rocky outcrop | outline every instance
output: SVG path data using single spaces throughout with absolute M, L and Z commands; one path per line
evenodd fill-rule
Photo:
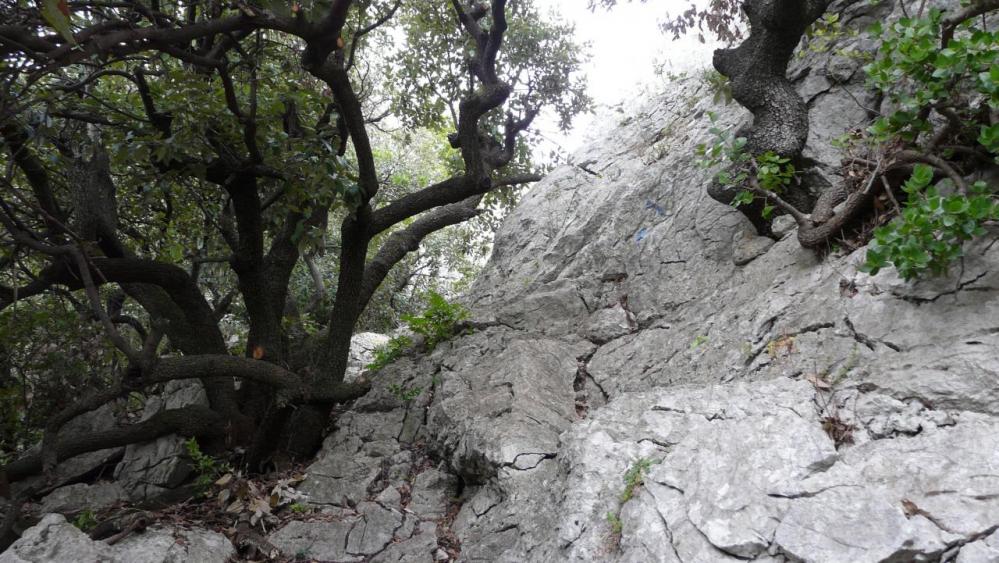
M 0 556 L 0 563 L 37 563 L 74 561 L 82 562 L 135 563 L 166 563 L 182 561 L 196 561 L 200 563 L 225 563 L 236 553 L 232 545 L 222 534 L 200 530 L 153 528 L 141 534 L 134 534 L 113 545 L 93 540 L 58 514 L 50 514 L 35 526 L 25 531 L 21 538 Z
M 86 510 L 96 511 L 103 510 L 127 499 L 128 495 L 126 490 L 117 482 L 102 481 L 94 483 L 79 483 L 58 488 L 40 500 L 37 507 L 37 512 L 44 514 L 50 513 L 73 514 Z
M 357 380 L 365 370 L 366 366 L 372 362 L 375 358 L 374 354 L 376 349 L 387 344 L 391 337 L 382 334 L 366 332 L 356 334 L 352 337 L 351 342 L 347 369 L 345 373 L 344 381 L 349 383 Z
M 716 112 L 719 126 L 737 129 L 752 117 L 736 106 L 715 106 L 708 82 L 695 77 L 674 82 L 667 93 L 636 105 L 610 132 L 586 147 L 561 167 L 528 193 L 497 235 L 493 257 L 468 297 L 474 331 L 439 345 L 431 355 L 405 357 L 369 377 L 373 390 L 340 416 L 301 488 L 320 515 L 275 529 L 267 538 L 287 556 L 340 561 L 815 561 L 995 561 L 999 555 L 999 251 L 996 231 L 967 248 L 964 261 L 946 278 L 908 284 L 887 270 L 874 277 L 858 272 L 865 251 L 845 246 L 817 255 L 798 246 L 792 225 L 777 221 L 778 240 L 759 238 L 741 214 L 706 197 L 711 172 L 695 166 L 694 146 L 711 140 L 707 112 Z M 789 76 L 810 109 L 811 133 L 804 152 L 810 184 L 836 182 L 840 155 L 831 140 L 864 123 L 876 103 L 863 86 L 859 60 L 841 53 L 871 46 L 848 32 L 835 47 L 794 59 Z M 895 16 L 891 3 L 838 2 L 847 30 Z
M 436 526 L 437 548 L 462 561 L 988 561 L 995 557 L 999 512 L 996 430 L 999 420 L 999 250 L 996 231 L 967 248 L 966 258 L 947 278 L 907 284 L 889 270 L 873 277 L 859 272 L 864 249 L 830 248 L 823 257 L 799 247 L 792 226 L 776 224 L 781 240 L 760 239 L 740 213 L 705 196 L 711 173 L 694 165 L 694 146 L 711 140 L 707 112 L 716 112 L 720 126 L 736 129 L 752 117 L 735 106 L 714 106 L 708 82 L 693 77 L 675 83 L 667 94 L 639 105 L 606 136 L 595 140 L 563 166 L 527 194 L 497 236 L 493 257 L 468 298 L 479 330 L 439 347 L 431 357 L 404 359 L 372 377 L 375 390 L 342 417 L 305 485 L 313 502 L 334 513 L 376 503 Z M 830 142 L 848 129 L 863 125 L 876 101 L 864 89 L 858 58 L 810 51 L 793 62 L 789 76 L 810 107 L 811 135 L 805 149 L 810 183 L 836 182 L 840 155 Z M 894 15 L 889 3 L 840 2 L 843 25 L 852 30 Z M 453 474 L 456 498 L 416 502 L 415 484 Z M 866 48 L 865 38 L 846 33 L 830 53 Z M 428 542 L 404 560 L 425 561 L 436 555 Z M 386 550 L 414 540 L 398 537 Z
M 572 559 L 593 560 L 610 551 L 643 561 L 731 561 L 785 557 L 793 561 L 837 562 L 936 560 L 992 533 L 999 522 L 999 505 L 993 497 L 999 478 L 989 470 L 999 461 L 996 433 L 999 421 L 991 416 L 967 412 L 956 414 L 908 405 L 874 391 L 817 392 L 811 383 L 781 377 L 767 382 L 688 387 L 629 394 L 615 400 L 566 436 L 562 462 L 568 483 L 559 524 L 560 539 Z M 621 477 L 639 458 L 651 461 L 640 492 L 621 509 L 622 536 L 619 545 L 610 545 L 606 528 L 588 525 L 603 516 L 611 498 L 623 488 Z M 833 411 L 842 427 L 852 429 L 838 449 L 826 430 L 826 419 Z M 885 434 L 884 423 L 891 418 L 898 433 Z
M 176 435 L 169 435 L 154 441 L 127 446 L 123 459 L 115 469 L 115 477 L 128 492 L 133 501 L 141 501 L 164 497 L 183 483 L 191 475 L 193 470 L 184 445 L 185 439 Z M 173 381 L 166 384 L 161 394 L 148 399 L 142 414 L 143 421 L 166 409 L 174 409 L 194 405 L 208 406 L 207 396 L 201 383 L 197 381 Z

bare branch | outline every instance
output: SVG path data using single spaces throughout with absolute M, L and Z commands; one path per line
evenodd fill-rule
M 383 25 L 393 17 L 402 4 L 402 0 L 396 0 L 395 4 L 391 7 L 389 11 L 384 14 L 369 25 L 355 32 L 352 39 L 349 54 L 345 68 L 349 71 L 354 65 L 356 52 L 361 38 Z
M 941 23 L 942 27 L 941 40 L 941 47 L 945 49 L 953 38 L 957 27 L 963 22 L 968 20 L 995 10 L 999 10 L 999 0 L 974 0 L 972 3 L 963 9 L 943 19 Z
M 967 195 L 969 190 L 967 182 L 964 179 L 947 161 L 937 156 L 912 150 L 904 150 L 899 152 L 895 155 L 897 161 L 906 163 L 919 162 L 928 164 L 938 169 L 948 176 L 954 183 L 960 193 Z

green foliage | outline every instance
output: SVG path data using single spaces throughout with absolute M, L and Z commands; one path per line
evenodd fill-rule
M 447 118 L 457 114 L 456 101 L 475 84 L 466 80 L 464 55 L 452 47 L 463 42 L 471 49 L 471 39 L 461 34 L 454 21 L 454 16 L 448 3 L 405 3 L 401 9 L 401 19 L 404 36 L 394 45 L 396 49 L 385 73 L 385 89 L 393 93 L 393 104 L 408 126 L 446 127 Z M 509 108 L 514 115 L 523 115 L 527 108 L 546 106 L 553 109 L 562 127 L 567 128 L 573 116 L 590 108 L 592 102 L 586 93 L 585 81 L 577 70 L 587 59 L 587 45 L 575 44 L 573 26 L 552 17 L 542 15 L 532 1 L 507 4 L 508 30 L 504 38 L 502 76 L 514 89 Z M 493 126 L 499 128 L 506 115 L 497 113 Z M 486 27 L 491 25 L 491 16 L 487 15 L 480 24 Z M 525 153 L 517 158 L 522 163 L 530 156 Z
M 298 502 L 296 502 L 289 505 L 289 510 L 296 514 L 303 514 L 309 512 L 310 509 L 308 505 Z
M 726 105 L 730 104 L 733 99 L 732 85 L 728 77 L 725 76 L 713 69 L 706 69 L 702 75 L 702 79 L 706 85 L 710 88 L 713 93 L 713 102 L 716 104 L 723 103 Z
M 230 471 L 231 469 L 228 464 L 219 461 L 214 457 L 202 452 L 196 438 L 192 437 L 184 442 L 185 449 L 191 461 L 196 476 L 195 483 L 195 488 L 198 493 L 203 495 L 208 493 L 217 479 L 222 475 Z
M 879 118 L 869 130 L 879 140 L 888 140 L 896 137 L 909 142 L 914 141 L 917 135 L 932 129 L 927 110 L 935 107 L 948 106 L 956 91 L 970 93 L 978 91 L 993 109 L 999 108 L 999 32 L 990 32 L 974 26 L 972 21 L 962 23 L 957 34 L 942 49 L 940 44 L 942 12 L 934 7 L 926 18 L 903 18 L 887 26 L 879 22 L 871 27 L 871 33 L 881 41 L 878 55 L 874 61 L 865 67 L 870 84 L 884 93 L 897 108 L 890 115 Z M 986 135 L 986 148 L 993 147 L 994 135 Z
M 374 357 L 373 361 L 364 367 L 365 369 L 372 372 L 380 370 L 393 362 L 401 356 L 406 350 L 412 346 L 412 339 L 404 335 L 400 335 L 392 338 L 384 345 L 377 348 L 373 351 Z
M 387 388 L 393 395 L 401 401 L 408 403 L 420 395 L 423 391 L 423 387 L 412 387 L 401 384 L 390 384 Z
M 38 440 L 48 418 L 70 404 L 76 398 L 106 383 L 106 370 L 121 359 L 104 338 L 98 322 L 82 321 L 71 301 L 59 296 L 45 296 L 19 302 L 0 311 L 0 457 L 16 457 Z M 10 281 L 16 278 L 0 271 L 0 285 L 16 285 Z
M 844 27 L 839 13 L 828 12 L 808 27 L 805 32 L 802 47 L 798 52 L 798 57 L 805 57 L 809 52 L 818 53 L 826 53 L 840 40 L 847 37 L 854 37 L 860 34 L 855 30 Z M 853 54 L 838 50 L 837 54 L 846 55 Z
M 423 336 L 425 340 L 425 345 L 428 351 L 432 351 L 440 343 L 454 336 L 455 325 L 468 317 L 469 313 L 460 303 L 452 303 L 436 292 L 429 292 L 427 307 L 420 315 L 405 315 L 404 319 L 412 331 Z
M 90 509 L 85 509 L 76 516 L 72 522 L 73 525 L 84 532 L 88 532 L 97 526 L 98 522 L 94 512 Z
M 699 158 L 697 162 L 703 168 L 714 168 L 726 164 L 742 164 L 748 162 L 750 157 L 744 150 L 747 140 L 743 137 L 737 137 L 729 131 L 719 126 L 717 114 L 713 112 L 706 112 L 711 124 L 709 132 L 714 138 L 713 142 L 699 144 L 695 149 L 695 153 Z M 734 178 L 726 178 L 724 183 L 737 180 Z M 719 172 L 720 176 L 725 172 Z
M 989 126 L 987 125 L 982 125 L 980 129 L 980 134 L 977 140 L 984 147 L 992 154 L 999 154 L 999 124 Z
M 620 535 L 623 530 L 623 525 L 619 515 L 612 511 L 608 511 L 606 515 L 606 519 L 611 527 L 611 531 L 613 535 Z
M 745 149 L 746 139 L 742 137 L 736 137 L 730 132 L 718 127 L 716 114 L 709 112 L 708 116 L 712 123 L 709 133 L 716 139 L 710 144 L 699 144 L 694 151 L 699 156 L 698 165 L 707 168 L 723 168 L 716 173 L 715 180 L 725 187 L 744 187 L 749 180 L 749 174 L 755 166 L 755 179 L 761 188 L 780 194 L 793 180 L 797 171 L 789 159 L 769 151 L 753 158 Z M 731 203 L 736 207 L 752 203 L 758 196 L 747 189 L 740 189 Z M 774 210 L 773 206 L 765 205 L 763 211 L 764 218 L 769 218 Z
M 795 169 L 788 158 L 781 157 L 771 152 L 767 152 L 757 157 L 757 178 L 761 187 L 767 190 L 773 191 L 778 193 L 791 183 L 795 174 Z
M 417 315 L 403 315 L 403 319 L 411 331 L 424 337 L 424 344 L 428 351 L 434 350 L 438 344 L 454 336 L 455 325 L 469 316 L 468 312 L 460 303 L 452 303 L 438 293 L 431 291 L 426 294 L 427 306 Z M 404 334 L 392 338 L 384 345 L 374 350 L 374 360 L 364 368 L 370 371 L 377 371 L 392 363 L 414 345 L 412 339 Z
M 901 216 L 875 231 L 874 240 L 869 244 L 863 271 L 874 274 L 887 265 L 892 264 L 904 279 L 908 280 L 929 275 L 945 275 L 953 262 L 963 256 L 963 243 L 986 233 L 983 225 L 986 221 L 999 220 L 999 203 L 983 181 L 972 185 L 967 195 L 956 193 L 946 194 L 940 189 L 947 181 L 932 186 L 933 169 L 925 165 L 916 165 L 912 175 L 902 188 L 908 196 Z
M 655 462 L 654 460 L 646 458 L 640 458 L 627 470 L 624 476 L 625 488 L 621 494 L 620 501 L 622 505 L 629 501 L 634 495 L 636 491 L 644 482 L 644 478 Z
M 999 126 L 980 122 L 979 113 L 969 107 L 969 96 L 978 96 L 994 111 L 999 108 L 999 34 L 976 26 L 973 20 L 961 23 L 951 39 L 941 47 L 943 14 L 934 7 L 925 18 L 903 18 L 891 25 L 875 24 L 870 30 L 881 42 L 877 59 L 865 67 L 870 84 L 884 93 L 896 109 L 891 113 L 876 120 L 869 130 L 873 140 L 886 143 L 898 140 L 913 144 L 920 135 L 934 131 L 931 115 L 936 112 L 946 117 L 950 133 L 961 140 L 963 134 L 970 143 L 977 143 L 995 157 L 999 152 Z M 999 218 L 999 205 L 993 192 L 985 182 L 976 182 L 964 193 L 949 179 L 933 184 L 934 168 L 920 163 L 902 188 L 907 196 L 901 215 L 889 224 L 876 230 L 862 270 L 873 274 L 891 263 L 906 280 L 929 275 L 945 275 L 952 263 L 963 255 L 963 242 L 985 234 L 984 223 Z

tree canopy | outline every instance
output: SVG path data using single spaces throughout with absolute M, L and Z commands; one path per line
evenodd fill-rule
M 542 167 L 531 160 L 529 127 L 540 110 L 551 107 L 564 127 L 590 104 L 577 71 L 583 56 L 567 25 L 541 17 L 529 0 L 405 2 L 401 0 L 326 0 L 237 2 L 152 0 L 123 2 L 43 0 L 38 7 L 22 2 L 4 4 L 0 29 L 0 136 L 3 177 L 0 192 L 0 328 L 7 336 L 28 328 L 60 345 L 39 348 L 24 337 L 1 341 L 4 415 L 33 410 L 33 420 L 44 427 L 41 452 L 11 461 L 3 470 L 11 481 L 51 470 L 58 461 L 79 453 L 174 433 L 198 437 L 210 450 L 243 446 L 251 470 L 280 448 L 291 455 L 309 455 L 316 448 L 332 406 L 365 392 L 365 384 L 343 382 L 351 336 L 380 286 L 410 281 L 397 264 L 433 263 L 415 252 L 430 235 L 510 203 L 509 190 L 539 180 Z M 122 397 L 142 394 L 170 380 L 201 379 L 211 405 L 167 411 L 121 430 L 85 437 L 62 431 L 68 420 Z M 32 438 L 25 435 L 2 445 L 6 455 L 18 453 Z M 44 396 L 49 377 L 74 392 Z M 475 234 L 455 238 L 473 244 Z
M 708 0 L 708 2 L 689 2 L 686 8 L 677 13 L 665 12 L 660 26 L 664 32 L 677 39 L 690 33 L 696 33 L 702 43 L 706 41 L 705 32 L 710 33 L 716 38 L 726 43 L 733 43 L 742 38 L 745 18 L 742 8 L 744 3 L 738 0 Z M 589 0 L 590 8 L 612 8 L 618 4 L 620 0 Z M 650 0 L 639 0 L 644 3 Z

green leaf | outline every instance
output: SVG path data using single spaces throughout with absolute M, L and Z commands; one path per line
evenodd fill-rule
M 741 190 L 736 196 L 733 200 L 731 205 L 735 207 L 752 203 L 754 197 L 752 193 L 746 190 Z
M 71 21 L 71 14 L 67 0 L 38 0 L 40 5 L 39 7 L 42 16 L 49 25 L 70 43 L 74 45 L 77 44 L 73 35 Z

